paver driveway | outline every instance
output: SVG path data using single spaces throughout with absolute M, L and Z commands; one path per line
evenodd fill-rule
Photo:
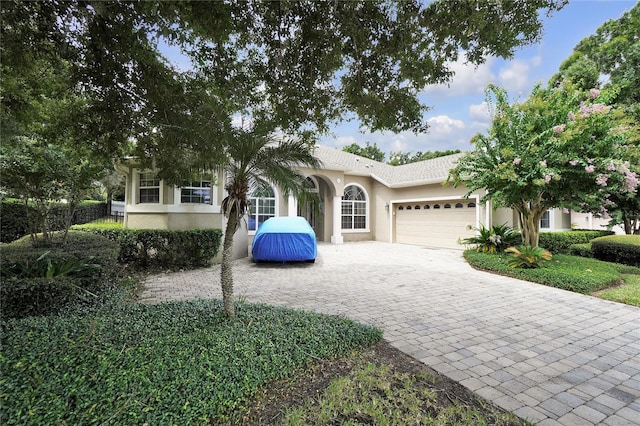
M 501 407 L 541 425 L 627 425 L 640 424 L 640 309 L 591 297 L 473 270 L 464 262 L 460 251 L 374 242 L 363 242 L 338 245 L 320 244 L 316 264 L 254 264 L 248 259 L 237 260 L 234 266 L 235 295 L 248 301 L 302 308 L 330 314 L 338 314 L 383 328 L 386 340 L 401 350 L 460 383 Z M 149 276 L 140 301 L 148 303 L 198 298 L 221 297 L 218 265 L 210 268 L 180 273 Z

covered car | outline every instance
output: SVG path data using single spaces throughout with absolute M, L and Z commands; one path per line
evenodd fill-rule
M 274 217 L 270 218 L 260 225 L 255 234 L 252 246 L 252 252 L 253 260 L 257 262 L 264 261 L 275 261 L 279 262 L 296 261 L 315 261 L 317 254 L 317 247 L 316 236 L 314 231 L 305 218 L 297 216 L 290 217 Z

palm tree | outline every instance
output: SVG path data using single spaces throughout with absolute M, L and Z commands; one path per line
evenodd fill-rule
M 286 195 L 290 194 L 299 195 L 305 191 L 305 177 L 295 167 L 305 167 L 316 169 L 321 165 L 320 161 L 315 157 L 306 143 L 281 137 L 276 137 L 272 134 L 265 134 L 255 129 L 235 129 L 231 134 L 230 143 L 226 148 L 226 160 L 222 167 L 226 176 L 225 189 L 228 195 L 223 199 L 221 207 L 227 221 L 224 237 L 221 270 L 221 281 L 224 311 L 228 317 L 234 317 L 232 262 L 233 237 L 240 225 L 241 219 L 249 210 L 249 191 L 251 187 L 266 187 L 273 184 L 279 187 Z

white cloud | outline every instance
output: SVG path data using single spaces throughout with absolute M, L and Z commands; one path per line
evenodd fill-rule
M 529 75 L 530 65 L 526 62 L 517 60 L 508 62 L 508 66 L 499 70 L 499 85 L 503 88 L 510 92 L 515 91 L 520 95 L 529 85 Z
M 473 104 L 469 106 L 469 114 L 472 120 L 479 122 L 490 122 L 491 119 L 489 113 L 488 105 L 486 101 L 481 102 L 483 103 L 477 104 Z
M 445 115 L 437 115 L 439 116 L 432 117 L 427 120 L 430 127 L 430 135 L 435 137 L 446 136 L 452 135 L 460 130 L 465 128 L 464 122 L 460 120 L 453 119 Z
M 336 138 L 335 137 L 333 145 L 336 147 L 341 148 L 350 145 L 354 143 L 358 143 L 355 137 L 351 136 L 340 136 Z M 364 146 L 364 144 L 361 145 Z
M 450 81 L 449 85 L 445 84 L 433 85 L 426 87 L 424 91 L 428 93 L 444 93 L 449 96 L 472 94 L 482 93 L 488 84 L 496 79 L 491 69 L 492 65 L 495 61 L 495 58 L 488 58 L 485 63 L 478 66 L 466 63 L 464 57 L 455 62 L 450 64 L 450 68 L 455 74 Z

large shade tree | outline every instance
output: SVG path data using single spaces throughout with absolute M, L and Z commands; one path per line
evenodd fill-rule
M 587 211 L 594 210 L 603 212 L 612 202 L 611 193 L 627 194 L 630 198 L 637 196 L 638 176 L 628 159 L 630 154 L 638 151 L 637 143 L 629 138 L 629 129 L 619 111 L 607 104 L 608 96 L 598 91 L 584 93 L 569 86 L 546 89 L 536 86 L 528 99 L 521 103 L 510 103 L 506 91 L 494 86 L 489 87 L 487 101 L 494 107 L 492 124 L 487 134 L 476 135 L 473 139 L 474 149 L 461 158 L 451 173 L 450 179 L 456 185 L 465 185 L 470 192 L 487 189 L 483 201 L 491 200 L 499 207 L 509 207 L 518 213 L 525 243 L 534 247 L 538 245 L 539 226 L 542 215 L 550 208 L 559 207 Z
M 227 219 L 226 229 L 224 234 L 221 273 L 224 312 L 230 317 L 234 316 L 232 268 L 233 237 L 243 218 L 250 210 L 249 195 L 252 189 L 258 189 L 275 185 L 286 194 L 302 195 L 307 189 L 305 176 L 297 170 L 298 166 L 314 169 L 319 167 L 320 163 L 304 142 L 276 136 L 265 132 L 255 125 L 253 128 L 242 128 L 234 129 L 230 138 L 233 143 L 228 144 L 225 151 L 225 160 L 222 168 L 226 177 L 224 184 L 227 195 L 222 202 L 222 209 Z

